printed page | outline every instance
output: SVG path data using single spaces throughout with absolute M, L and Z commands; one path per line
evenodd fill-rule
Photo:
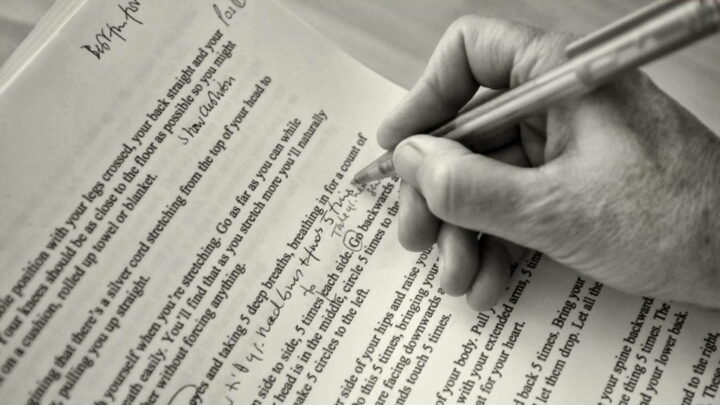
M 396 241 L 397 177 L 359 188 L 350 184 L 353 173 L 380 153 L 373 136 L 380 121 L 404 92 L 356 63 L 271 1 L 243 0 L 178 4 L 169 0 L 146 3 L 132 0 L 118 3 L 88 2 L 20 75 L 0 86 L 0 160 L 3 191 L 0 230 L 0 394 L 4 403 L 188 404 L 542 403 L 711 403 L 717 400 L 720 371 L 718 315 L 701 309 L 623 295 L 534 254 L 516 268 L 505 298 L 491 312 L 473 313 L 460 298 L 447 297 L 439 288 L 436 252 L 406 253 Z

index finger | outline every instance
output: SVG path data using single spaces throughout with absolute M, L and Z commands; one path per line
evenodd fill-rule
M 480 86 L 496 89 L 506 88 L 526 80 L 537 61 L 543 59 L 543 47 L 532 46 L 544 34 L 540 29 L 504 20 L 467 16 L 459 19 L 451 25 L 438 44 L 423 75 L 399 105 L 389 114 L 378 130 L 378 142 L 383 148 L 391 149 L 409 135 L 426 132 L 430 128 L 438 125 L 456 115 L 458 110 L 470 100 Z

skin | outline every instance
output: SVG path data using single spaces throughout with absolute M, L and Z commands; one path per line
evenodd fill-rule
M 422 250 L 437 242 L 440 251 L 441 287 L 451 295 L 466 295 L 470 307 L 482 311 L 495 305 L 507 286 L 510 268 L 528 248 L 540 250 L 557 261 L 610 286 L 629 293 L 686 302 L 715 309 L 720 308 L 720 190 L 720 139 L 637 70 L 579 99 L 572 100 L 503 133 L 489 136 L 468 147 L 450 140 L 422 135 L 422 131 L 449 120 L 481 87 L 500 89 L 516 86 L 539 75 L 562 62 L 571 37 L 501 20 L 470 16 L 457 20 L 441 39 L 421 79 L 383 123 L 378 132 L 378 143 L 388 149 L 395 147 L 394 164 L 401 181 L 399 240 L 409 250 Z

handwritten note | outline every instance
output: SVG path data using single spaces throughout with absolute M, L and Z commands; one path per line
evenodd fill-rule
M 111 22 L 104 22 L 98 32 L 93 35 L 93 40 L 88 44 L 81 45 L 81 49 L 84 49 L 98 60 L 101 60 L 104 55 L 112 50 L 113 42 L 117 43 L 118 39 L 124 42 L 127 41 L 128 31 L 135 25 L 143 25 L 143 23 L 139 18 L 140 11 L 143 4 L 142 0 L 130 0 L 123 3 L 118 3 L 116 7 L 120 10 L 118 17 Z
M 373 140 L 379 122 L 405 92 L 354 62 L 273 2 L 231 0 L 214 2 L 138 1 L 88 3 L 37 56 L 32 69 L 20 73 L 0 97 L 0 157 L 4 188 L 0 220 L 0 316 L 0 397 L 7 403 L 185 404 L 192 403 L 520 403 L 711 402 L 719 394 L 718 315 L 676 304 L 625 296 L 561 267 L 535 253 L 519 263 L 501 303 L 489 312 L 472 313 L 462 299 L 447 296 L 438 284 L 442 271 L 435 251 L 407 252 L 397 243 L 398 177 L 364 186 L 350 184 L 354 172 L 381 153 Z M 66 44 L 81 44 L 81 51 L 68 53 Z

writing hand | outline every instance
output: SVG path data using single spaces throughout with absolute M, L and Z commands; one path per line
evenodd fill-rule
M 449 120 L 474 95 L 479 86 L 497 89 L 513 87 L 543 73 L 561 62 L 571 37 L 505 21 L 465 16 L 452 25 L 439 43 L 421 79 L 382 124 L 377 136 L 381 147 L 394 148 L 394 165 L 401 180 L 400 242 L 408 249 L 421 250 L 437 242 L 440 251 L 441 285 L 450 295 L 466 295 L 470 306 L 481 311 L 494 305 L 505 290 L 511 262 L 517 261 L 522 248 L 538 249 L 556 260 L 617 289 L 632 293 L 720 308 L 720 190 L 720 139 L 656 86 L 642 73 L 637 70 L 583 97 L 558 106 L 507 131 L 490 136 L 469 147 L 450 140 L 415 134 Z M 477 232 L 484 233 L 478 243 Z

